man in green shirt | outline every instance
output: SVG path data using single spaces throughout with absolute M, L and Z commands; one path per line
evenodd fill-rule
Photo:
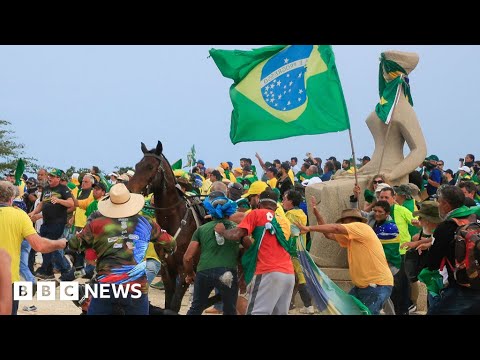
M 93 193 L 94 201 L 88 205 L 86 209 L 86 213 L 87 219 L 93 212 L 97 211 L 98 207 L 98 202 L 106 193 L 106 186 L 101 182 L 97 182 L 93 187 Z
M 184 268 L 186 275 L 186 282 L 190 284 L 194 282 L 193 302 L 186 315 L 201 315 L 206 307 L 209 295 L 214 288 L 218 289 L 222 298 L 224 315 L 236 315 L 236 305 L 238 292 L 237 262 L 239 251 L 239 241 L 227 241 L 215 231 L 214 227 L 219 223 L 223 223 L 227 229 L 235 228 L 237 224 L 227 219 L 237 211 L 237 204 L 226 197 L 222 191 L 212 191 L 204 202 L 204 206 L 214 220 L 199 227 L 194 233 L 191 241 L 184 255 Z M 193 265 L 200 252 L 200 257 L 195 273 Z

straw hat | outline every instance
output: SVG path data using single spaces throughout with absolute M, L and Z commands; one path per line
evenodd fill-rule
M 110 190 L 109 195 L 98 203 L 98 210 L 103 216 L 111 218 L 124 218 L 132 216 L 138 213 L 144 206 L 144 197 L 140 194 L 130 193 L 124 184 L 120 183 L 112 186 Z
M 362 222 L 365 223 L 367 222 L 367 219 L 361 215 L 361 212 L 357 209 L 345 209 L 344 211 L 343 209 L 341 216 L 336 222 L 336 223 L 340 223 L 346 218 L 356 218 Z

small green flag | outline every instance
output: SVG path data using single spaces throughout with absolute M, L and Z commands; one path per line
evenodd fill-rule
M 175 163 L 174 162 L 171 166 L 172 170 L 178 170 L 182 168 L 182 159 L 177 160 Z
M 230 89 L 230 97 L 234 108 L 231 118 L 230 138 L 233 144 L 241 142 L 280 139 L 294 136 L 342 131 L 350 128 L 348 114 L 339 77 L 336 68 L 333 50 L 330 45 L 282 45 L 264 47 L 248 51 L 211 49 L 210 54 L 223 76 L 233 79 L 234 83 Z
M 17 166 L 15 172 L 15 184 L 13 185 L 19 186 L 21 183 L 22 176 L 24 172 L 25 168 L 25 164 L 23 160 L 21 159 L 19 159 L 17 163 Z

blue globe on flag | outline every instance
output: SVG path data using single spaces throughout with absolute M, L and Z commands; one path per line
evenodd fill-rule
M 305 83 L 305 74 L 308 58 L 310 57 L 313 47 L 312 45 L 293 45 L 281 51 L 266 62 L 261 73 L 261 90 L 264 101 L 272 108 L 279 111 L 289 111 L 298 108 L 306 102 L 307 97 Z

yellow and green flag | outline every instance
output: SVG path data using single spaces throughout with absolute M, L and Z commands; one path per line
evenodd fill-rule
M 390 123 L 394 110 L 399 100 L 401 87 L 411 106 L 413 106 L 413 101 L 410 90 L 408 75 L 405 69 L 397 63 L 391 60 L 387 60 L 384 53 L 381 54 L 379 69 L 379 92 L 380 100 L 375 109 L 377 115 L 387 125 Z
M 302 135 L 308 135 L 342 131 L 350 128 L 348 113 L 339 77 L 337 72 L 333 50 L 329 45 L 280 45 L 264 47 L 248 51 L 211 49 L 210 54 L 224 77 L 231 78 L 234 82 L 230 89 L 230 96 L 234 108 L 231 119 L 230 137 L 233 144 L 240 142 L 270 140 Z

